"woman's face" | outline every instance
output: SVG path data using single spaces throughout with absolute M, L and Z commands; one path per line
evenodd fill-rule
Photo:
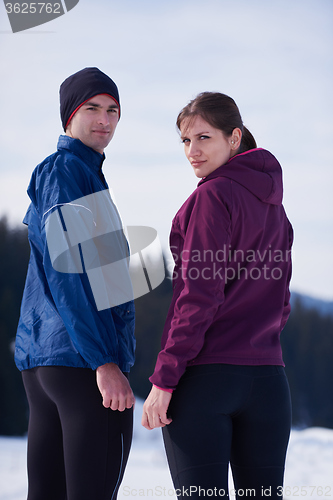
M 231 156 L 235 155 L 240 142 L 237 141 L 239 128 L 234 130 L 230 138 L 226 138 L 221 130 L 215 128 L 207 122 L 201 116 L 197 116 L 191 121 L 184 119 L 180 127 L 181 136 L 186 156 L 193 168 L 195 175 L 199 178 L 205 177 L 225 163 L 229 160 Z M 237 136 L 235 138 L 235 130 Z

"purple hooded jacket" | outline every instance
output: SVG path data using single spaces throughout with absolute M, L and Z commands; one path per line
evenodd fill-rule
M 173 278 L 173 296 L 162 336 L 162 349 L 158 356 L 155 370 L 149 381 L 162 389 L 174 389 L 187 366 L 202 364 L 221 363 L 240 365 L 284 365 L 280 343 L 280 334 L 289 316 L 289 284 L 291 276 L 291 248 L 293 237 L 293 230 L 282 205 L 282 171 L 279 163 L 271 153 L 263 149 L 254 149 L 233 157 L 225 164 L 200 181 L 197 188 L 181 207 L 173 220 L 170 238 L 170 246 L 175 262 Z

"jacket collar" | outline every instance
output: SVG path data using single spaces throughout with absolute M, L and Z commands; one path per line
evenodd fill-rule
M 89 147 L 79 140 L 70 137 L 62 134 L 59 138 L 57 148 L 59 150 L 67 150 L 73 153 L 82 159 L 89 167 L 98 172 L 100 172 L 102 168 L 103 163 L 105 159 L 105 153 L 101 154 Z
M 225 164 L 215 170 L 199 182 L 198 186 L 212 179 L 219 177 L 225 177 L 240 184 L 262 201 L 274 205 L 281 205 L 283 194 L 282 171 L 280 164 L 274 156 L 268 151 L 261 148 L 256 148 L 234 156 Z

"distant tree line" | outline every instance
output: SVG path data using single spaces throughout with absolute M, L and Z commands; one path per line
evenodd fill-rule
M 0 435 L 18 435 L 26 432 L 28 411 L 20 373 L 15 366 L 13 359 L 13 347 L 19 314 L 21 300 L 29 257 L 29 245 L 27 239 L 27 231 L 25 227 L 17 229 L 9 229 L 6 218 L 0 218 L 0 225 Z
M 297 298 L 293 303 L 291 315 L 281 335 L 281 341 L 286 370 L 290 385 L 293 407 L 293 425 L 299 427 L 318 426 L 322 427 L 333 428 L 333 392 L 332 388 L 333 374 L 333 315 L 329 314 L 323 315 L 317 309 L 304 307 L 301 299 Z
M 281 337 L 285 363 L 291 389 L 293 409 L 293 425 L 297 427 L 318 426 L 333 428 L 333 401 L 331 384 L 333 379 L 333 316 L 320 314 L 317 310 L 304 307 L 299 298 L 294 304 L 291 315 Z M 13 347 L 19 314 L 21 300 L 29 257 L 29 250 L 26 227 L 10 228 L 5 217 L 0 220 L 0 435 L 22 435 L 27 431 L 28 409 L 20 374 L 15 365 L 13 358 Z M 136 395 L 144 399 L 152 386 L 147 378 L 152 374 L 160 344 L 160 339 L 172 294 L 171 280 L 166 278 L 160 286 L 148 294 L 136 300 L 136 336 L 137 340 L 136 361 L 130 376 L 131 384 Z

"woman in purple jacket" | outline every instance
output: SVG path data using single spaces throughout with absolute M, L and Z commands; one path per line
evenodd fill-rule
M 258 148 L 252 134 L 244 127 L 237 105 L 225 94 L 205 92 L 200 94 L 180 112 L 177 121 L 186 155 L 200 181 L 197 188 L 180 209 L 173 220 L 170 238 L 170 244 L 175 262 L 173 277 L 173 296 L 162 337 L 162 349 L 159 353 L 154 373 L 150 378 L 153 387 L 145 403 L 142 423 L 148 429 L 162 427 L 167 456 L 177 496 L 181 498 L 211 496 L 228 498 L 228 465 L 231 464 L 236 498 L 247 496 L 282 498 L 285 457 L 290 433 L 291 413 L 289 386 L 285 375 L 280 342 L 280 334 L 289 316 L 289 285 L 291 274 L 291 250 L 293 232 L 282 205 L 282 170 L 276 158 L 266 150 Z

